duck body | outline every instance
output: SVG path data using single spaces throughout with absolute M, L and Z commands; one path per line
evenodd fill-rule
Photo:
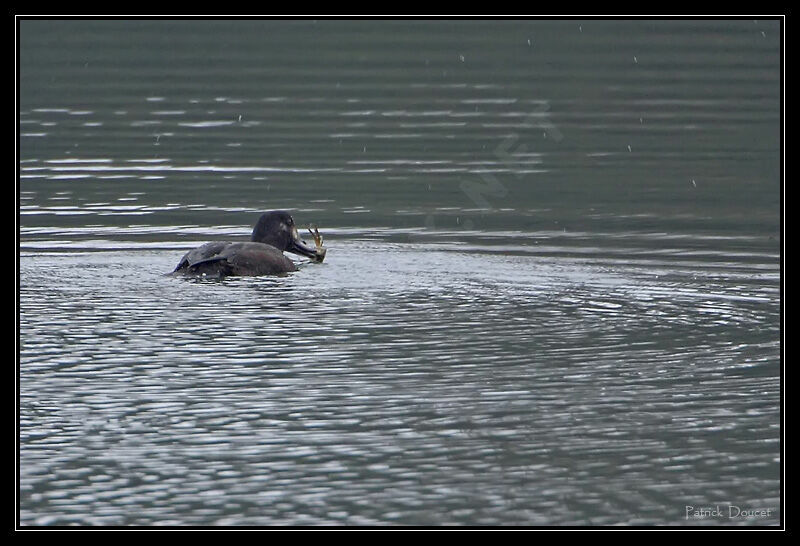
M 203 245 L 189 252 L 183 257 L 175 271 L 186 269 L 185 273 L 198 275 L 221 276 L 247 276 L 272 275 L 296 271 L 296 265 L 278 249 L 266 244 L 255 242 L 212 242 Z
M 322 262 L 326 250 L 322 248 L 312 248 L 300 239 L 292 217 L 286 211 L 272 211 L 262 215 L 255 227 L 250 242 L 237 242 L 223 241 L 206 243 L 186 253 L 179 262 L 173 273 L 188 275 L 202 275 L 219 277 L 232 276 L 252 276 L 282 274 L 298 270 L 294 262 L 283 254 L 284 250 L 308 257 L 317 262 Z

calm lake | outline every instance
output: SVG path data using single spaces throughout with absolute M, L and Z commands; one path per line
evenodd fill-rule
M 780 525 L 781 516 L 781 23 L 776 20 L 492 20 L 488 21 L 60 20 L 18 20 L 18 325 L 19 525 L 413 525 L 417 526 Z M 300 270 L 284 276 L 193 280 L 168 276 L 186 250 L 211 240 L 247 240 L 261 211 L 289 209 L 298 225 L 318 224 L 329 252 L 321 265 L 294 256 Z

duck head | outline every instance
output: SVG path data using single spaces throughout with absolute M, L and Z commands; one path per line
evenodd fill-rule
M 300 237 L 292 217 L 287 211 L 271 211 L 262 214 L 255 226 L 251 237 L 251 241 L 267 244 L 282 250 L 305 256 L 320 262 L 324 259 L 325 249 L 320 250 L 305 243 Z

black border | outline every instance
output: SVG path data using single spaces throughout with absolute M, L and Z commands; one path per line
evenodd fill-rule
M 643 16 L 639 15 L 539 16 L 510 15 L 498 16 L 375 16 L 333 15 L 311 16 L 259 16 L 237 15 L 205 16 L 144 16 L 140 15 L 124 16 L 57 15 L 53 16 L 33 15 L 20 15 L 12 13 L 15 23 L 15 95 L 16 145 L 15 150 L 16 172 L 15 188 L 16 200 L 16 253 L 15 260 L 16 282 L 16 308 L 15 321 L 17 336 L 15 342 L 16 364 L 15 435 L 16 459 L 15 493 L 16 515 L 15 524 L 8 534 L 12 535 L 28 531 L 84 531 L 95 530 L 196 531 L 311 530 L 315 531 L 390 530 L 436 530 L 481 531 L 502 530 L 511 531 L 534 530 L 578 530 L 582 531 L 603 530 L 624 531 L 637 530 L 726 531 L 790 531 L 785 524 L 785 473 L 784 436 L 785 432 L 784 391 L 784 264 L 785 226 L 784 222 L 785 132 L 785 78 L 785 22 L 788 14 L 764 16 L 711 16 L 707 15 L 697 16 Z M 20 421 L 19 417 L 20 399 L 20 357 L 19 350 L 20 328 L 20 207 L 20 65 L 19 61 L 21 20 L 50 20 L 253 20 L 293 21 L 310 19 L 375 21 L 402 20 L 429 21 L 443 20 L 464 21 L 491 20 L 537 20 L 554 21 L 577 20 L 777 20 L 780 24 L 780 192 L 780 352 L 781 356 L 780 395 L 780 526 L 745 526 L 717 525 L 704 527 L 676 525 L 642 526 L 520 526 L 496 527 L 472 526 L 397 526 L 389 524 L 383 526 L 160 526 L 21 526 L 20 491 Z

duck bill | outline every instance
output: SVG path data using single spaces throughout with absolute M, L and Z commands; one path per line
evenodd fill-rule
M 305 256 L 316 262 L 323 262 L 326 252 L 326 248 L 316 248 L 308 245 L 300 239 L 298 232 L 295 227 L 291 242 L 287 251 L 303 256 Z

